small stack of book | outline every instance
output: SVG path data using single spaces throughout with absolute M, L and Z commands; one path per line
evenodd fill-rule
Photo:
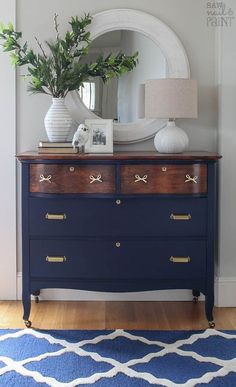
M 38 153 L 44 153 L 63 154 L 71 154 L 78 153 L 78 148 L 76 148 L 74 149 L 71 142 L 54 142 L 40 141 L 38 147 Z

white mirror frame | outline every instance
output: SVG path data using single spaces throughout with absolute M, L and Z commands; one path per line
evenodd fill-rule
M 190 78 L 190 68 L 186 52 L 181 42 L 174 32 L 164 23 L 152 15 L 137 10 L 127 9 L 113 9 L 98 13 L 94 15 L 89 29 L 91 34 L 91 39 L 93 40 L 105 33 L 116 30 L 130 30 L 138 32 L 150 38 L 161 50 L 166 59 L 167 67 L 167 78 Z M 160 119 L 140 119 L 135 122 L 120 124 L 114 122 L 114 143 L 119 144 L 128 144 L 143 141 L 154 136 L 158 130 L 166 125 L 166 120 Z M 78 92 L 74 91 L 69 94 L 67 100 L 69 108 L 73 116 L 78 123 L 82 122 L 86 119 L 98 119 L 97 115 L 87 109 L 80 99 Z

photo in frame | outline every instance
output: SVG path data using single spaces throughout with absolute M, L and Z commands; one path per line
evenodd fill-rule
M 85 124 L 89 129 L 89 138 L 85 145 L 85 153 L 113 153 L 113 119 L 86 119 Z

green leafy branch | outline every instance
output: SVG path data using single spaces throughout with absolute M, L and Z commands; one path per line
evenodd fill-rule
M 39 53 L 35 53 L 33 49 L 29 48 L 27 42 L 21 43 L 22 33 L 15 31 L 11 22 L 7 26 L 0 24 L 0 43 L 5 51 L 10 53 L 13 66 L 27 66 L 28 75 L 30 79 L 28 90 L 34 93 L 43 93 L 48 94 L 54 97 L 65 97 L 69 91 L 77 90 L 86 81 L 93 77 L 100 76 L 104 82 L 128 72 L 132 70 L 136 65 L 138 61 L 138 52 L 130 56 L 120 53 L 116 55 L 111 54 L 104 58 L 101 54 L 95 62 L 89 64 L 80 62 L 82 58 L 89 54 L 90 38 L 90 33 L 87 29 L 92 21 L 92 17 L 88 14 L 81 18 L 76 17 L 72 17 L 70 22 L 71 30 L 66 32 L 64 39 L 62 39 L 59 32 L 58 15 L 54 14 L 54 26 L 57 38 L 53 41 L 45 41 L 45 49 L 36 36 L 35 39 L 39 49 Z

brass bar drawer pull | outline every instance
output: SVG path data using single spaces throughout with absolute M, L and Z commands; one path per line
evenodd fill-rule
M 148 183 L 147 182 L 148 175 L 143 175 L 143 177 L 139 176 L 141 175 L 136 174 L 135 177 L 135 183 L 140 182 Z
M 191 259 L 189 256 L 185 257 L 179 257 L 171 256 L 170 259 L 171 262 L 174 263 L 188 263 L 192 260 Z
M 89 176 L 90 180 L 90 184 L 95 183 L 93 182 L 98 182 L 102 183 L 103 182 L 101 174 L 97 174 L 99 175 L 96 177 L 95 177 L 92 175 Z
M 62 263 L 66 261 L 66 257 L 64 256 L 47 256 L 46 259 L 47 262 L 52 263 Z
M 40 182 L 44 182 L 53 183 L 51 182 L 52 176 L 53 175 L 48 175 L 46 178 L 42 173 L 40 176 L 40 178 L 39 182 L 42 183 Z
M 172 220 L 180 221 L 184 220 L 182 221 L 187 220 L 191 220 L 191 214 L 175 214 L 171 213 L 170 218 Z
M 66 218 L 66 214 L 51 214 L 47 213 L 45 216 L 46 219 L 51 220 L 65 220 Z
M 198 183 L 197 179 L 198 181 L 198 176 L 191 176 L 188 174 L 186 174 L 185 179 L 186 177 L 185 183 L 192 182 L 196 184 Z

